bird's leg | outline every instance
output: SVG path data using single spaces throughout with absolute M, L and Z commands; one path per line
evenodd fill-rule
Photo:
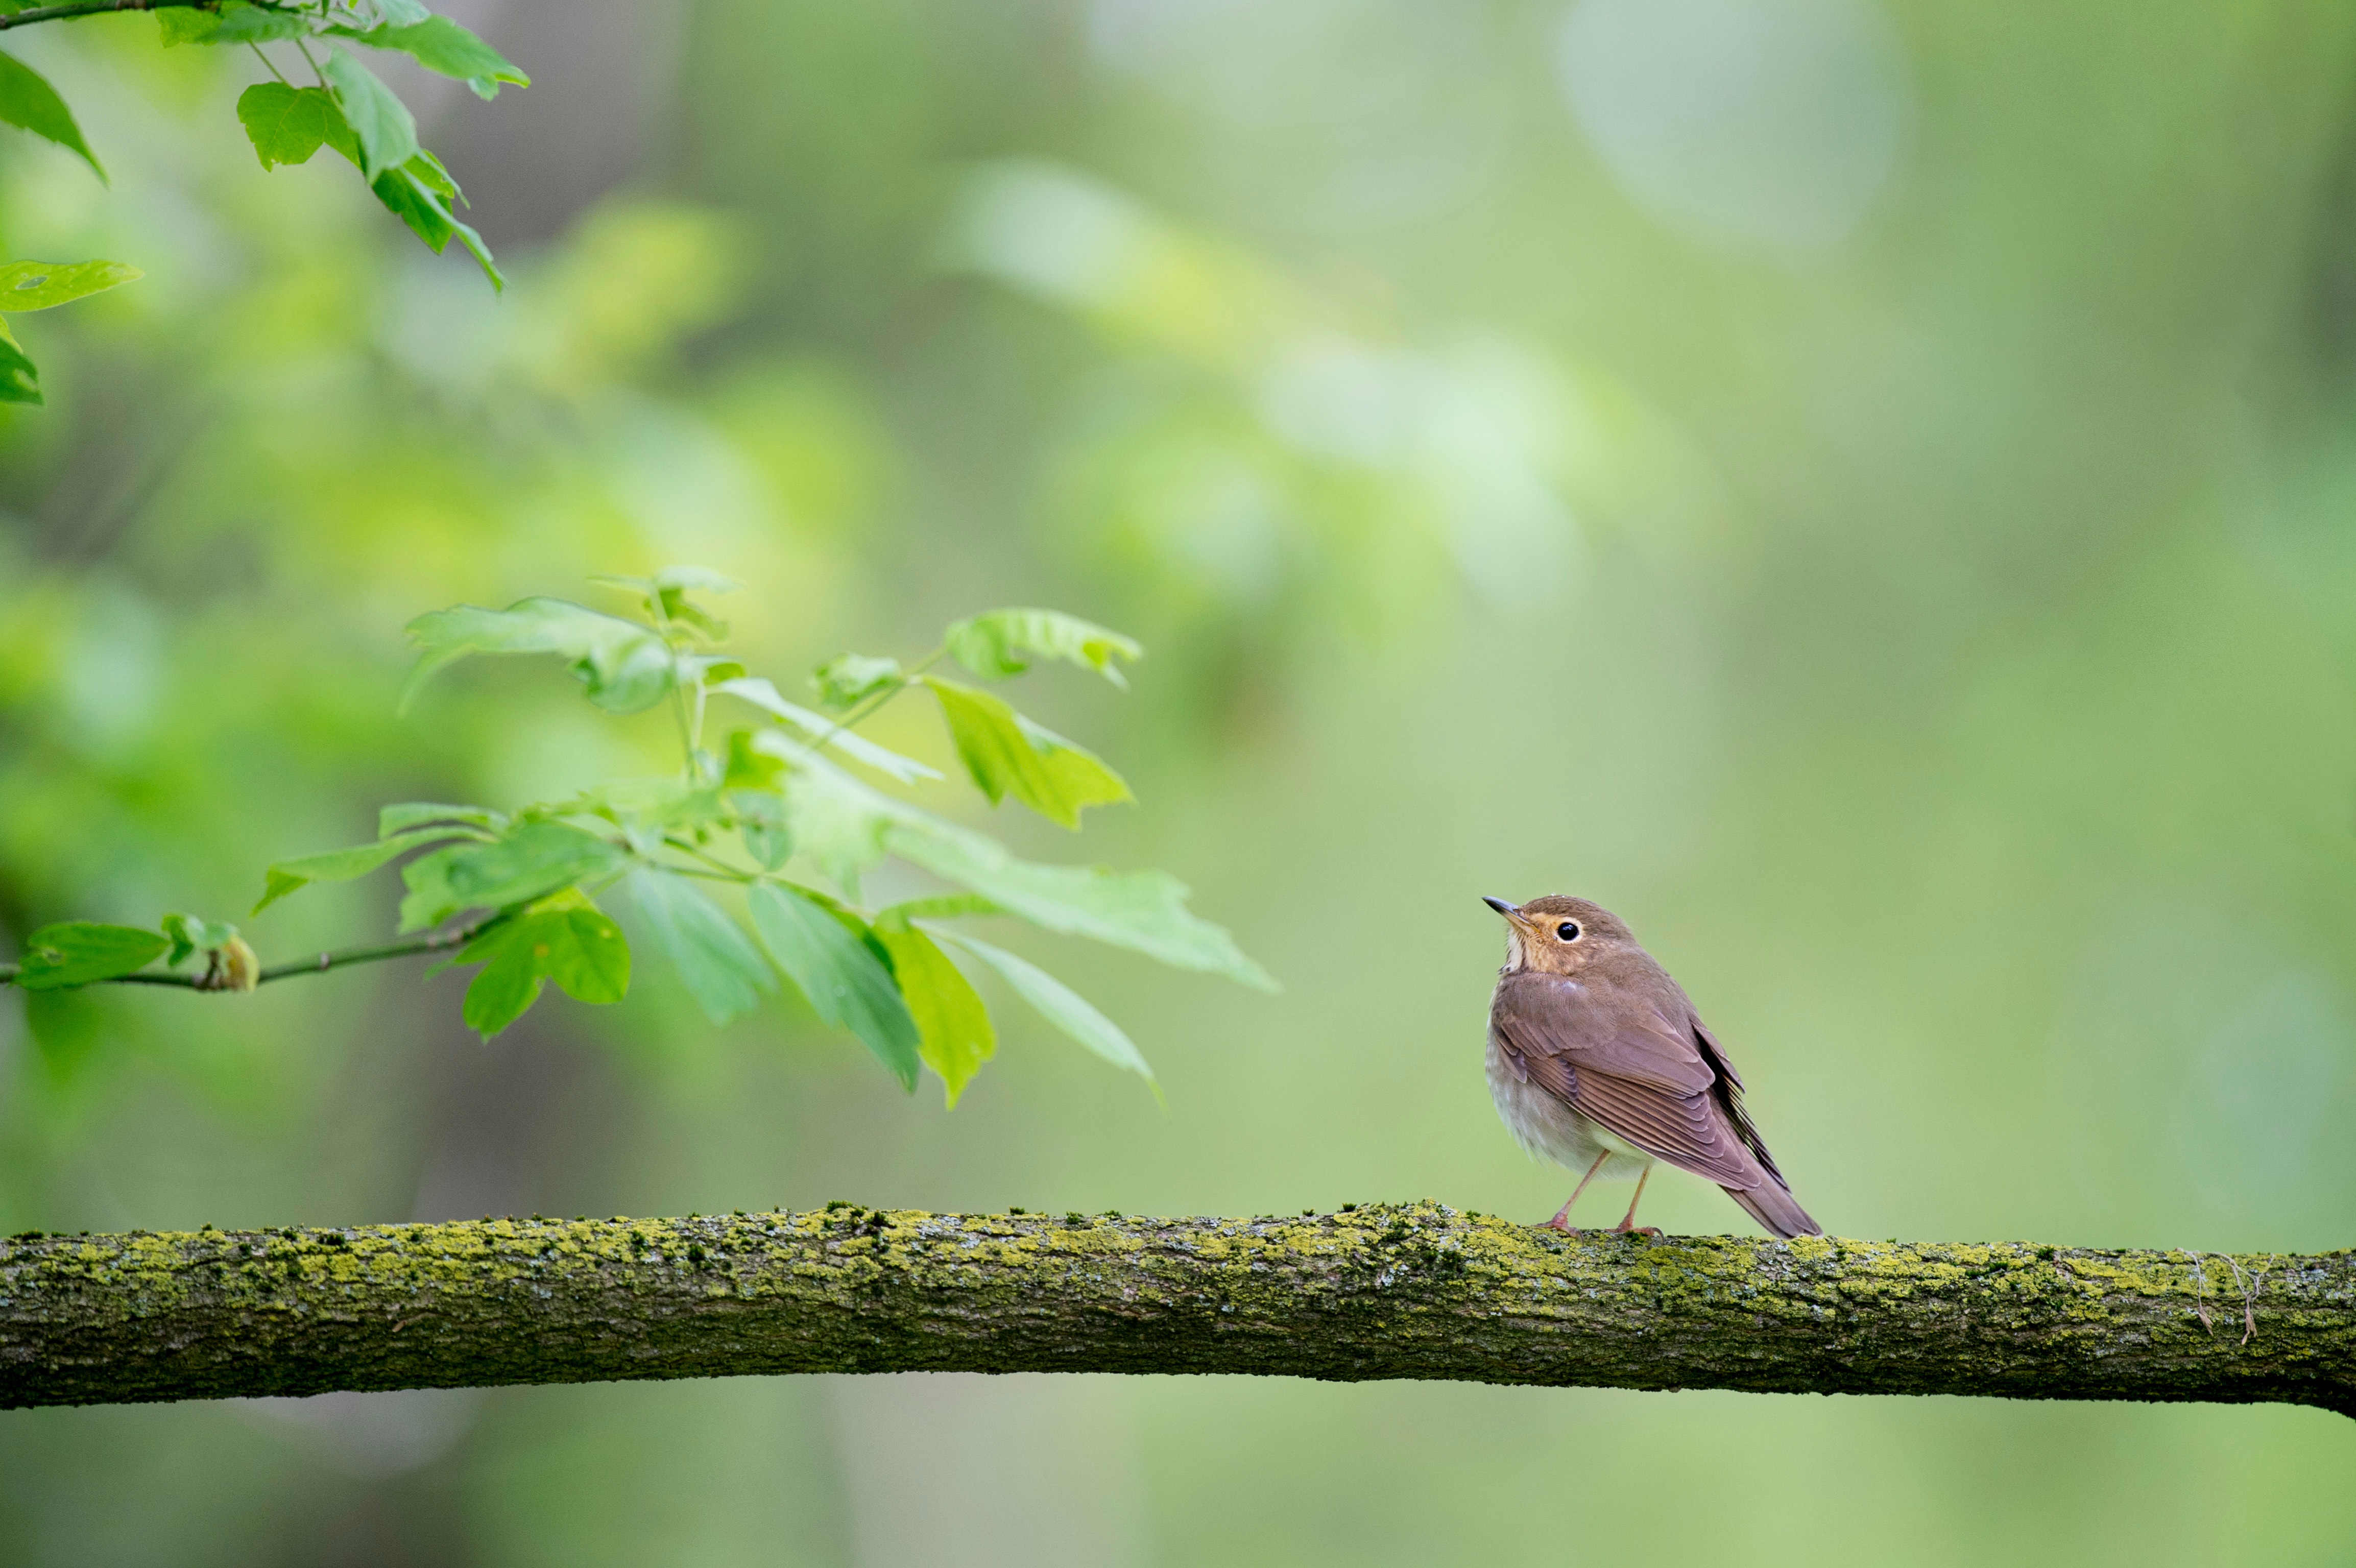
M 1649 1177 L 1651 1164 L 1647 1163 L 1640 1176 L 1630 1207 L 1622 1220 L 1614 1229 L 1615 1232 L 1623 1233 L 1633 1232 L 1658 1238 L 1663 1232 L 1656 1227 L 1634 1227 L 1633 1223 L 1633 1216 L 1644 1185 Z
M 1610 1157 L 1612 1151 L 1606 1149 L 1592 1165 L 1557 1215 L 1546 1224 L 1549 1227 L 1567 1233 L 1576 1233 L 1576 1228 L 1569 1225 L 1568 1217 L 1571 1209 L 1585 1188 L 1593 1179 L 1602 1165 Z

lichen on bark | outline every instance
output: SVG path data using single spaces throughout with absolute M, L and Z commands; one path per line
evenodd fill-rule
M 1293 1217 L 1171 1219 L 830 1210 L 661 1220 L 514 1220 L 338 1229 L 18 1237 L 0 1243 L 0 1407 L 387 1389 L 819 1371 L 958 1371 L 1241 1373 L 1337 1380 L 1437 1379 L 1526 1384 L 2306 1403 L 2356 1415 L 2356 1254 L 2237 1256 L 1993 1243 L 1869 1243 L 1835 1238 L 1564 1236 L 1424 1201 Z

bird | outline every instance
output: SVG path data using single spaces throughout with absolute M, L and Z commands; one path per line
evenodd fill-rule
M 1486 1072 L 1498 1115 L 1527 1152 L 1585 1174 L 1548 1226 L 1570 1234 L 1570 1207 L 1596 1176 L 1637 1178 L 1636 1193 L 1615 1232 L 1660 1235 L 1657 1228 L 1633 1226 L 1636 1206 L 1655 1159 L 1715 1181 L 1759 1223 L 1779 1238 L 1824 1233 L 1796 1200 L 1742 1104 L 1743 1083 L 1686 993 L 1615 915 L 1586 899 L 1550 894 L 1516 905 L 1491 896 L 1483 901 L 1508 921 L 1510 947 L 1491 1001 Z

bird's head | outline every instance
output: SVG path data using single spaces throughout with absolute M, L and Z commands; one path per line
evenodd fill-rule
M 1531 969 L 1548 973 L 1575 974 L 1610 954 L 1635 945 L 1631 933 L 1616 916 L 1590 901 L 1565 895 L 1546 895 L 1517 905 L 1490 896 L 1483 901 L 1506 919 L 1509 930 L 1508 970 Z

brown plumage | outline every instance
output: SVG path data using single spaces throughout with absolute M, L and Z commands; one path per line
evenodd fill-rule
M 1599 1172 L 1638 1177 L 1637 1197 L 1656 1157 L 1717 1183 L 1766 1229 L 1780 1237 L 1823 1232 L 1794 1197 L 1741 1102 L 1742 1081 L 1680 987 L 1611 912 L 1586 900 L 1552 894 L 1515 906 L 1495 899 L 1485 900 L 1508 920 L 1512 945 L 1492 999 L 1488 1075 L 1500 1115 L 1527 1149 L 1583 1173 L 1578 1192 Z M 1569 1202 L 1550 1223 L 1568 1231 Z M 1619 1230 L 1633 1229 L 1633 1200 Z

